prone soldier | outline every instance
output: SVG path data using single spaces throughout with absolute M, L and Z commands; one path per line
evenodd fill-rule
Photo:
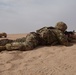
M 7 43 L 5 46 L 6 49 L 9 50 L 25 50 L 23 51 L 27 50 L 31 50 L 37 47 L 43 45 L 41 46 L 46 45 L 51 45 L 49 46 L 54 45 L 62 44 L 61 45 L 69 46 L 70 45 L 68 39 L 68 37 L 64 34 L 65 30 L 66 32 L 67 26 L 64 22 L 58 22 L 55 27 L 44 27 L 38 30 L 35 31 L 37 32 L 31 32 L 28 34 L 27 35 L 24 39 L 23 41 L 22 37 L 20 40 L 19 38 L 17 42 L 17 38 L 16 41 L 10 42 L 12 43 Z
M 67 29 L 67 25 L 63 22 L 58 22 L 56 26 L 54 27 L 44 27 L 38 30 L 35 31 L 37 32 L 30 32 L 26 37 L 25 41 L 21 43 L 22 42 L 17 42 L 19 43 L 15 42 L 14 44 L 14 42 L 10 44 L 6 44 L 6 49 L 9 50 L 9 49 L 12 50 L 16 49 L 17 50 L 31 50 L 37 47 L 37 46 L 44 45 L 51 45 L 49 46 L 54 45 L 61 44 L 67 46 L 69 45 L 68 41 L 66 37 L 63 32 Z

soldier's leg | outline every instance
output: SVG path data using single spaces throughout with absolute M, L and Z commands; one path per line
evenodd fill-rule
M 25 50 L 23 43 L 24 42 L 26 41 L 26 37 L 21 37 L 23 38 L 18 38 L 11 43 L 7 44 L 6 45 L 6 49 L 9 50 Z
M 19 42 L 14 42 L 12 43 L 6 44 L 6 48 L 8 51 L 17 50 L 25 50 L 25 48 L 23 44 Z
M 14 42 L 10 44 L 7 44 L 6 47 L 7 50 L 30 50 L 38 46 L 39 44 L 39 39 L 40 39 L 38 34 L 34 32 L 29 33 L 26 37 L 26 41 L 24 42 Z
M 2 51 L 6 50 L 6 46 L 4 46 L 8 43 L 12 43 L 13 41 L 14 40 L 6 39 L 1 39 L 0 42 L 0 51 Z
M 23 38 L 18 38 L 15 40 L 13 41 L 16 42 L 25 42 L 26 41 L 26 37 L 21 37 Z
M 23 43 L 26 49 L 27 50 L 31 50 L 38 46 L 40 43 L 39 39 L 40 40 L 41 39 L 39 34 L 34 32 L 29 33 L 26 37 L 26 41 Z
M 14 41 L 10 39 L 1 39 L 0 42 L 0 46 L 4 46 L 9 43 L 12 43 Z

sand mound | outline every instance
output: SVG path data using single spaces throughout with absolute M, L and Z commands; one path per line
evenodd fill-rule
M 76 61 L 75 63 L 76 59 L 76 44 L 75 44 L 72 46 L 67 47 L 63 46 L 48 46 L 35 48 L 34 50 L 28 51 L 4 51 L 0 52 L 0 75 L 76 75 Z M 8 38 L 14 39 L 18 37 L 19 39 L 19 37 L 23 37 L 26 35 L 22 34 L 16 34 L 18 35 L 11 34 L 13 35 L 9 35 Z

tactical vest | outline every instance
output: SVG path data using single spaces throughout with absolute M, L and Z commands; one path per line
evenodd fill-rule
M 52 27 L 44 27 L 36 31 L 39 35 L 40 33 L 40 36 L 43 40 L 42 44 L 45 45 L 55 45 L 57 43 L 57 39 L 55 33 L 52 31 L 56 28 Z

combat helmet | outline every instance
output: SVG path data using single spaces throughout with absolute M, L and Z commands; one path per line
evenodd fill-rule
M 55 28 L 59 29 L 64 32 L 67 28 L 67 25 L 63 22 L 58 22 L 55 27 Z

